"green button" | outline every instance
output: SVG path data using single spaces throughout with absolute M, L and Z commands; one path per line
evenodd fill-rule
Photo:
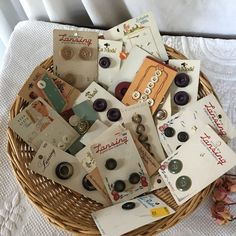
M 180 160 L 174 159 L 170 161 L 168 165 L 168 169 L 171 173 L 176 174 L 180 172 L 182 170 L 183 166 L 182 162 Z
M 186 191 L 191 188 L 192 183 L 191 179 L 187 176 L 180 176 L 176 181 L 176 188 L 181 191 Z

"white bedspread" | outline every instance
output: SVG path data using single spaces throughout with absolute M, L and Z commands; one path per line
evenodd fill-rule
M 50 224 L 35 207 L 32 206 L 21 191 L 17 183 L 10 165 L 6 150 L 7 139 L 6 132 L 9 108 L 22 85 L 35 67 L 45 59 L 52 55 L 52 32 L 54 28 L 60 28 L 69 29 L 74 27 L 48 23 L 24 21 L 18 24 L 15 29 L 11 37 L 7 51 L 3 60 L 3 68 L 0 74 L 0 161 L 0 236 L 48 236 L 71 235 Z M 166 43 L 182 52 L 190 59 L 201 59 L 201 70 L 206 74 L 213 85 L 220 99 L 225 110 L 236 126 L 236 102 L 235 98 L 236 88 L 236 40 L 205 39 L 201 38 L 173 37 L 164 36 L 163 38 Z M 191 235 L 198 236 L 206 236 L 210 235 L 219 236 L 227 236 L 236 235 L 236 221 L 226 226 L 217 226 L 211 216 L 210 209 L 211 201 L 207 200 L 190 216 L 174 227 L 161 234 L 163 236 L 187 236 Z M 236 152 L 236 142 L 232 142 L 232 147 Z

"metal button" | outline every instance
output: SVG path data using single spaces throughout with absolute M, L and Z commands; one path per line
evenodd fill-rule
M 156 83 L 158 81 L 158 77 L 157 76 L 153 76 L 151 79 L 151 82 Z
M 107 158 L 105 165 L 106 169 L 111 170 L 115 169 L 117 166 L 117 161 L 115 159 L 111 158 L 109 158 L 108 160 Z
M 58 148 L 62 150 L 64 150 L 66 148 L 66 144 L 62 142 L 59 142 L 57 145 Z
M 122 209 L 127 210 L 129 210 L 134 209 L 136 204 L 134 203 L 136 202 L 127 202 L 122 205 Z
M 70 178 L 73 174 L 73 167 L 70 163 L 66 162 L 62 162 L 58 164 L 56 168 L 56 174 L 58 178 L 65 180 Z
M 146 101 L 148 98 L 149 97 L 145 94 L 142 94 L 140 99 L 144 101 Z
M 83 47 L 80 49 L 79 56 L 80 58 L 84 60 L 90 60 L 92 57 L 92 53 L 93 55 L 92 50 L 92 49 L 88 47 Z
M 46 88 L 46 82 L 42 80 L 39 80 L 37 83 L 38 88 L 42 89 Z
M 159 109 L 156 114 L 156 118 L 159 120 L 163 120 L 166 119 L 167 115 L 167 111 L 163 109 Z
M 142 116 L 139 114 L 134 114 L 132 117 L 132 121 L 135 123 L 140 124 L 142 121 Z
M 176 85 L 176 86 L 180 87 L 184 87 L 188 86 L 188 85 L 190 81 L 189 75 L 185 73 L 181 73 L 177 74 L 174 80 Z
M 132 98 L 135 100 L 139 99 L 141 95 L 142 94 L 138 91 L 134 91 L 132 95 Z
M 144 93 L 144 94 L 148 95 L 152 93 L 150 92 L 152 92 L 150 88 L 145 88 Z
M 90 127 L 90 123 L 86 120 L 81 120 L 78 124 L 76 128 L 76 129 L 80 135 L 82 135 L 86 133 Z
M 115 108 L 110 108 L 112 109 L 109 109 L 107 113 L 107 117 L 110 121 L 114 122 L 118 121 L 121 117 L 121 113 L 119 109 Z
M 67 144 L 70 143 L 71 139 L 69 136 L 66 135 L 62 137 L 63 142 Z
M 87 176 L 86 174 L 83 178 L 82 183 L 83 186 L 86 190 L 91 191 L 95 191 L 96 189 L 92 184 L 87 178 Z
M 108 57 L 101 57 L 99 61 L 99 65 L 103 68 L 105 69 L 110 67 L 111 61 Z
M 184 91 L 181 91 L 177 92 L 174 96 L 174 102 L 178 105 L 182 106 L 187 104 L 188 103 L 190 98 L 188 93 Z
M 77 126 L 80 120 L 78 116 L 74 115 L 72 115 L 69 119 L 69 124 L 72 126 Z
M 122 82 L 118 84 L 115 89 L 115 95 L 117 99 L 122 100 L 128 89 L 131 83 L 129 82 Z
M 176 188 L 181 191 L 186 191 L 191 188 L 192 183 L 191 179 L 187 176 L 180 176 L 176 181 Z
M 146 142 L 147 140 L 148 142 L 148 136 L 144 134 L 140 134 L 138 137 L 138 140 L 142 143 Z
M 147 100 L 147 102 L 150 107 L 154 105 L 154 100 L 150 98 Z
M 129 177 L 129 182 L 132 184 L 136 184 L 140 182 L 140 175 L 139 174 L 135 172 L 136 173 L 132 173 Z
M 168 165 L 168 168 L 169 172 L 173 173 L 171 174 L 176 174 L 180 172 L 182 170 L 183 166 L 182 162 L 181 161 L 177 159 L 174 159 L 170 161 Z
M 138 124 L 136 128 L 136 133 L 139 134 L 143 134 L 145 131 L 145 126 L 142 124 Z
M 148 88 L 152 89 L 155 85 L 153 82 L 149 82 L 147 85 Z
M 180 132 L 179 132 L 177 136 L 178 140 L 181 142 L 186 142 L 189 138 L 189 137 L 188 133 L 184 132 L 184 131 Z
M 121 180 L 117 180 L 116 182 L 115 180 L 114 186 L 114 190 L 117 192 L 123 192 L 125 190 L 126 186 L 125 182 Z
M 164 134 L 166 137 L 173 137 L 175 133 L 175 130 L 171 127 L 167 127 L 166 129 L 165 127 Z
M 102 112 L 106 110 L 107 106 L 107 104 L 106 100 L 102 98 L 100 98 L 96 99 L 93 103 L 93 109 L 98 112 Z
M 69 60 L 73 58 L 74 54 L 74 52 L 73 48 L 72 48 L 68 46 L 64 46 L 61 50 L 61 55 L 65 60 Z

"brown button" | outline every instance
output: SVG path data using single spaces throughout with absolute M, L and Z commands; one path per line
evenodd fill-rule
M 90 60 L 92 57 L 92 49 L 88 47 L 84 47 L 82 48 L 81 48 L 79 53 L 79 57 L 84 60 Z
M 65 60 L 69 60 L 73 58 L 74 54 L 74 52 L 72 48 L 68 46 L 64 46 L 61 50 L 61 55 Z

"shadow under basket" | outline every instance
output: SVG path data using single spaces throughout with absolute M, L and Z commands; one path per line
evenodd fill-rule
M 28 167 L 35 153 L 29 146 L 10 129 L 8 127 L 8 152 L 10 160 L 17 179 L 22 188 L 27 196 L 49 220 L 52 223 L 60 227 L 77 235 L 100 235 L 100 234 L 91 216 L 91 213 L 103 208 L 101 205 L 83 196 L 44 177 L 29 170 Z M 125 235 L 152 235 L 163 231 L 173 226 L 193 212 L 199 205 L 212 191 L 214 183 L 197 194 L 184 204 L 180 206 L 177 205 L 174 200 L 167 187 L 152 192 L 176 211 L 175 214 L 150 224 L 146 225 L 128 233 Z M 198 96 L 200 98 L 214 92 L 212 86 L 204 74 L 201 71 Z M 18 95 L 10 111 L 10 119 L 13 119 L 28 104 L 22 99 Z M 175 59 L 186 59 L 186 57 L 172 48 L 165 46 L 169 57 Z M 53 72 L 53 61 L 52 57 L 42 63 L 41 66 L 49 71 Z

